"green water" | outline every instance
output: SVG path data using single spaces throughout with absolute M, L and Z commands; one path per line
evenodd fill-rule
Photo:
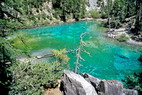
M 79 43 L 79 38 L 80 34 L 87 31 L 89 33 L 84 37 L 84 41 L 87 43 L 87 47 L 83 47 L 89 52 L 91 56 L 88 55 L 84 53 L 82 53 L 82 57 L 86 60 L 84 61 L 80 61 L 81 65 L 82 65 L 80 68 L 80 72 L 85 72 L 90 74 L 96 77 L 104 79 L 113 79 L 122 80 L 125 76 L 133 74 L 134 72 L 138 72 L 142 71 L 142 67 L 138 61 L 137 60 L 142 53 L 142 48 L 124 44 L 126 43 L 120 43 L 104 37 L 102 32 L 103 30 L 99 25 L 97 22 L 91 21 L 84 21 L 80 22 L 72 23 L 58 25 L 54 26 L 41 27 L 37 28 L 23 30 L 25 31 L 23 32 L 30 36 L 31 40 L 29 45 L 31 45 L 32 55 L 39 55 L 44 54 L 51 50 L 52 49 L 61 49 L 65 48 L 68 50 L 76 49 L 78 47 Z M 76 58 L 75 53 L 67 54 L 70 58 L 69 65 L 70 63 L 70 67 L 73 71 L 74 67 L 74 63 Z

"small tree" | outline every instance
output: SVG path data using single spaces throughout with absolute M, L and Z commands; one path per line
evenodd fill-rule
M 111 17 L 110 13 L 112 8 L 112 0 L 107 0 L 107 13 L 108 19 L 109 31 L 110 33 L 111 23 Z

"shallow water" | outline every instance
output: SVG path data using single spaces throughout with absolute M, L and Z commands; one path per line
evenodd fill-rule
M 87 45 L 83 48 L 86 49 L 89 53 L 90 51 L 90 56 L 84 53 L 82 53 L 82 57 L 86 60 L 84 61 L 80 61 L 81 64 L 79 73 L 80 72 L 85 72 L 90 74 L 96 77 L 104 79 L 115 79 L 120 80 L 124 79 L 125 76 L 133 74 L 134 72 L 138 72 L 142 71 L 142 67 L 139 61 L 137 60 L 142 53 L 142 48 L 124 44 L 126 43 L 121 43 L 112 40 L 103 36 L 103 30 L 99 25 L 97 22 L 91 21 L 84 21 L 80 22 L 72 23 L 58 25 L 54 26 L 41 27 L 37 28 L 23 30 L 26 34 L 30 36 L 32 41 L 30 42 L 32 45 L 32 55 L 38 55 L 45 54 L 51 50 L 52 49 L 61 49 L 65 48 L 68 50 L 76 49 L 78 47 L 79 43 L 79 38 L 80 34 L 84 32 L 88 32 L 84 38 L 84 40 Z M 75 69 L 74 68 L 74 63 L 76 59 L 75 53 L 71 53 L 73 54 L 68 54 L 70 58 L 70 62 L 69 60 L 71 70 Z

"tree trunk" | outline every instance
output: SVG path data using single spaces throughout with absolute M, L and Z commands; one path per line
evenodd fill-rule
M 110 17 L 111 5 L 111 1 L 109 0 L 107 2 L 107 8 L 108 20 L 109 28 L 109 33 L 110 31 L 110 27 L 111 29 L 110 23 L 110 19 L 111 21 Z

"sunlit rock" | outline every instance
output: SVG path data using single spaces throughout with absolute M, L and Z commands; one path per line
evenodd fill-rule
M 70 71 L 65 70 L 64 73 L 64 74 L 61 85 L 61 91 L 63 91 L 64 95 L 98 95 L 95 90 L 93 86 L 88 82 L 80 75 L 74 73 Z

